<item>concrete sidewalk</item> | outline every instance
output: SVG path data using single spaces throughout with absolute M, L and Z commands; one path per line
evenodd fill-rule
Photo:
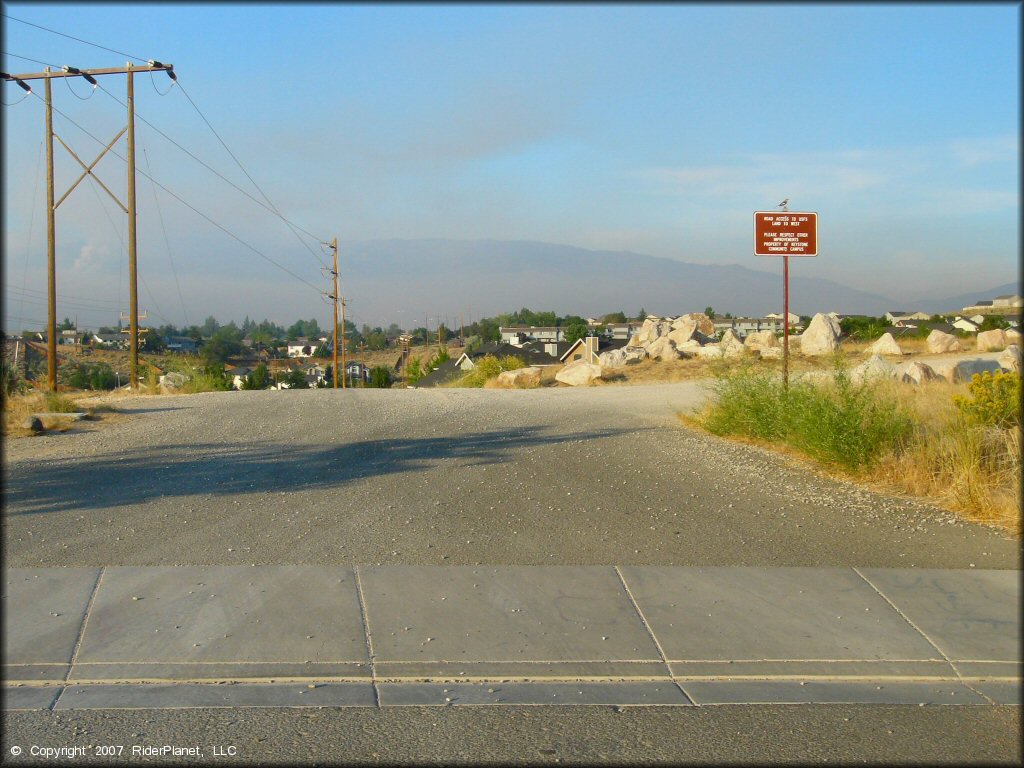
M 1019 571 L 832 568 L 481 566 L 426 567 L 208 566 L 8 569 L 4 574 L 4 709 L 107 709 L 267 706 L 300 707 L 511 704 L 700 705 L 743 703 L 820 703 L 1017 704 L 1021 703 L 1020 586 Z

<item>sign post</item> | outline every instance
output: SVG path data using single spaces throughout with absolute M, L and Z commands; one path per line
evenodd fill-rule
M 754 213 L 754 256 L 783 256 L 783 316 L 784 324 L 783 369 L 784 386 L 788 387 L 789 289 L 789 256 L 817 257 L 817 212 L 789 212 L 783 203 L 783 211 L 759 211 Z

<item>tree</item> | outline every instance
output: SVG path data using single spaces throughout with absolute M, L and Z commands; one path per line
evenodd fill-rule
M 270 383 L 269 371 L 265 363 L 261 363 L 256 369 L 242 380 L 241 388 L 244 390 L 259 390 L 267 388 Z
M 715 316 L 715 312 L 712 306 L 708 305 L 704 310 L 704 313 L 707 317 L 712 318 Z
M 406 366 L 406 379 L 409 384 L 414 384 L 420 380 L 424 375 L 418 358 L 412 358 Z
M 983 320 L 979 327 L 979 331 L 984 331 L 1009 328 L 1009 324 L 1003 318 L 991 315 L 987 315 Z
M 284 377 L 283 382 L 287 384 L 292 389 L 302 389 L 309 388 L 309 385 L 305 378 L 305 374 L 302 368 L 296 368 L 291 370 L 288 375 Z
M 584 322 L 573 322 L 572 324 L 565 326 L 564 338 L 566 342 L 573 343 L 579 339 L 586 337 L 588 333 L 588 325 Z
M 638 314 L 637 319 L 641 321 L 645 320 L 647 316 L 647 311 L 643 308 L 642 307 L 640 311 Z
M 370 374 L 369 386 L 376 388 L 389 388 L 391 385 L 391 378 L 390 371 L 385 367 L 381 366 L 377 366 L 371 369 Z
M 70 330 L 75 330 L 75 325 L 69 318 L 65 317 L 63 321 L 58 325 L 56 329 L 57 331 Z
M 141 349 L 146 352 L 153 353 L 159 353 L 166 349 L 166 344 L 163 337 L 158 333 L 151 329 L 147 333 L 143 334 Z
M 624 312 L 620 311 L 605 315 L 602 319 L 602 322 L 607 323 L 623 323 L 628 322 Z
M 204 322 L 200 329 L 201 336 L 205 338 L 213 336 L 220 327 L 220 325 L 216 319 L 212 316 L 208 316 Z
M 215 332 L 203 347 L 200 356 L 205 368 L 209 369 L 222 368 L 228 357 L 238 354 L 241 349 L 241 342 L 234 336 L 238 333 L 237 329 L 223 328 Z

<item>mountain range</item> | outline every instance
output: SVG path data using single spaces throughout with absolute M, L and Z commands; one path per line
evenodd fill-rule
M 629 252 L 595 250 L 533 241 L 398 239 L 350 241 L 341 250 L 342 293 L 354 304 L 356 318 L 393 318 L 402 326 L 420 325 L 418 319 L 437 310 L 466 312 L 477 318 L 528 307 L 536 311 L 553 310 L 558 314 L 598 315 L 621 310 L 633 316 L 642 308 L 652 314 L 676 314 L 714 307 L 717 312 L 757 316 L 782 310 L 781 268 L 777 273 L 756 270 L 739 265 L 696 264 Z M 790 310 L 798 314 L 812 314 L 819 311 L 878 316 L 895 309 L 936 313 L 956 311 L 981 299 L 1020 292 L 1019 284 L 1011 282 L 963 295 L 909 301 L 855 289 L 828 279 L 790 275 Z M 395 319 L 399 307 L 405 314 Z

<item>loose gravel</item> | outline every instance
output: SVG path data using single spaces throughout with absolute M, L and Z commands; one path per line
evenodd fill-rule
M 928 503 L 869 491 L 822 475 L 772 451 L 715 438 L 683 427 L 676 414 L 696 408 L 705 396 L 700 382 L 642 386 L 527 390 L 314 390 L 211 393 L 187 396 L 133 397 L 117 401 L 118 414 L 107 423 L 4 442 L 4 556 L 8 567 L 131 565 L 298 564 L 483 564 L 842 566 L 1019 569 L 1019 543 L 995 529 L 968 523 Z

